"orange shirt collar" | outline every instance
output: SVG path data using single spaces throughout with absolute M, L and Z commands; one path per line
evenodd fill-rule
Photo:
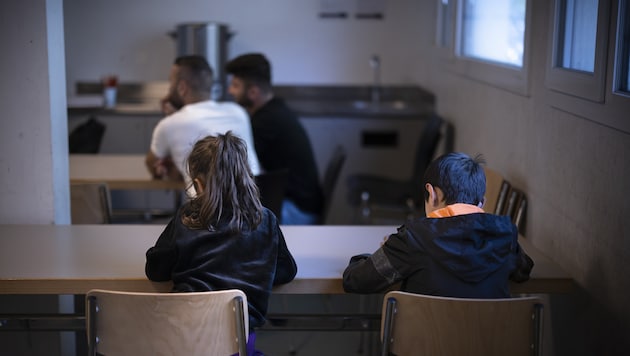
M 433 218 L 439 218 L 476 213 L 484 213 L 484 210 L 475 205 L 460 203 L 456 203 L 434 211 L 429 214 L 428 217 Z

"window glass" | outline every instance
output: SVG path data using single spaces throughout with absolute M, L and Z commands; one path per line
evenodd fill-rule
M 564 0 L 559 2 L 559 24 L 558 33 L 556 65 L 560 67 L 570 69 L 588 72 L 594 72 L 595 60 L 598 11 L 598 0 Z
M 454 27 L 452 22 L 455 5 L 455 0 L 438 0 L 438 25 L 437 38 L 436 42 L 439 47 L 449 48 L 453 48 L 452 41 L 453 43 L 453 29 Z
M 617 41 L 617 58 L 615 68 L 616 68 L 615 72 L 616 92 L 622 91 L 620 92 L 630 93 L 630 10 L 630 6 L 627 0 L 619 2 L 618 26 Z
M 461 18 L 461 40 L 460 47 L 461 55 L 518 67 L 522 67 L 523 61 L 526 11 L 526 0 L 464 0 Z

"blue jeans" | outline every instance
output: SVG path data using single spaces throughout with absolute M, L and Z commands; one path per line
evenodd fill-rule
M 249 333 L 247 345 L 247 356 L 263 356 L 265 355 L 261 352 L 255 349 L 255 345 L 256 335 L 253 331 Z M 230 356 L 238 356 L 238 353 L 235 354 Z
M 318 215 L 300 210 L 291 200 L 285 199 L 282 204 L 282 215 L 280 223 L 283 225 L 310 225 L 319 224 L 320 218 Z

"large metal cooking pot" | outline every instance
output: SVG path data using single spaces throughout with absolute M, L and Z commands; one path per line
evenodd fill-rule
M 176 40 L 176 44 L 177 56 L 197 54 L 204 56 L 214 71 L 214 83 L 212 97 L 217 100 L 224 98 L 227 90 L 227 83 L 225 70 L 225 66 L 227 59 L 227 45 L 229 40 L 233 34 L 229 32 L 227 25 L 219 23 L 208 22 L 206 23 L 185 23 L 177 25 L 176 31 L 171 33 L 172 37 Z

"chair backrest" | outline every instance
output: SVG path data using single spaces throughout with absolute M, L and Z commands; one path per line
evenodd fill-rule
M 140 293 L 97 290 L 90 290 L 86 296 L 86 316 L 89 354 L 119 355 L 229 355 L 237 353 L 246 356 L 248 322 L 247 301 L 245 294 L 239 290 L 186 293 Z
M 527 199 L 523 193 L 512 218 L 513 222 L 517 227 L 520 234 L 524 235 L 525 225 L 525 220 L 527 205 Z
M 324 208 L 322 214 L 322 222 L 325 220 L 330 208 L 332 201 L 334 190 L 346 158 L 346 152 L 342 145 L 338 145 L 334 150 L 324 173 L 322 184 L 322 188 L 324 200 Z
M 510 188 L 509 182 L 498 172 L 488 167 L 484 167 L 486 179 L 486 191 L 485 196 L 486 200 L 483 208 L 486 212 L 499 215 L 502 214 L 505 207 L 508 192 Z
M 418 142 L 414 159 L 414 163 L 413 174 L 410 180 L 415 183 L 421 181 L 425 171 L 428 166 L 433 159 L 442 133 L 443 119 L 434 113 L 426 124 Z M 421 186 L 423 185 L 419 184 L 417 185 Z
M 542 342 L 542 317 L 543 305 L 538 297 L 529 297 L 502 299 L 470 299 L 429 296 L 395 291 L 387 293 L 384 298 L 381 331 L 383 343 L 382 355 L 429 355 L 433 356 L 446 355 L 521 356 L 540 355 Z
M 523 234 L 525 225 L 524 224 L 525 217 L 526 213 L 527 204 L 527 200 L 524 192 L 518 189 L 511 187 L 508 193 L 507 192 L 506 206 L 503 214 L 511 217 L 513 223 L 518 227 L 519 233 Z
M 70 187 L 71 201 L 71 216 L 72 224 L 106 224 L 110 223 L 112 214 L 110 193 L 106 183 L 71 183 Z
M 255 179 L 260 192 L 261 200 L 262 204 L 273 212 L 279 220 L 281 218 L 282 204 L 285 197 L 289 170 L 287 169 L 280 170 L 264 172 L 256 176 Z

